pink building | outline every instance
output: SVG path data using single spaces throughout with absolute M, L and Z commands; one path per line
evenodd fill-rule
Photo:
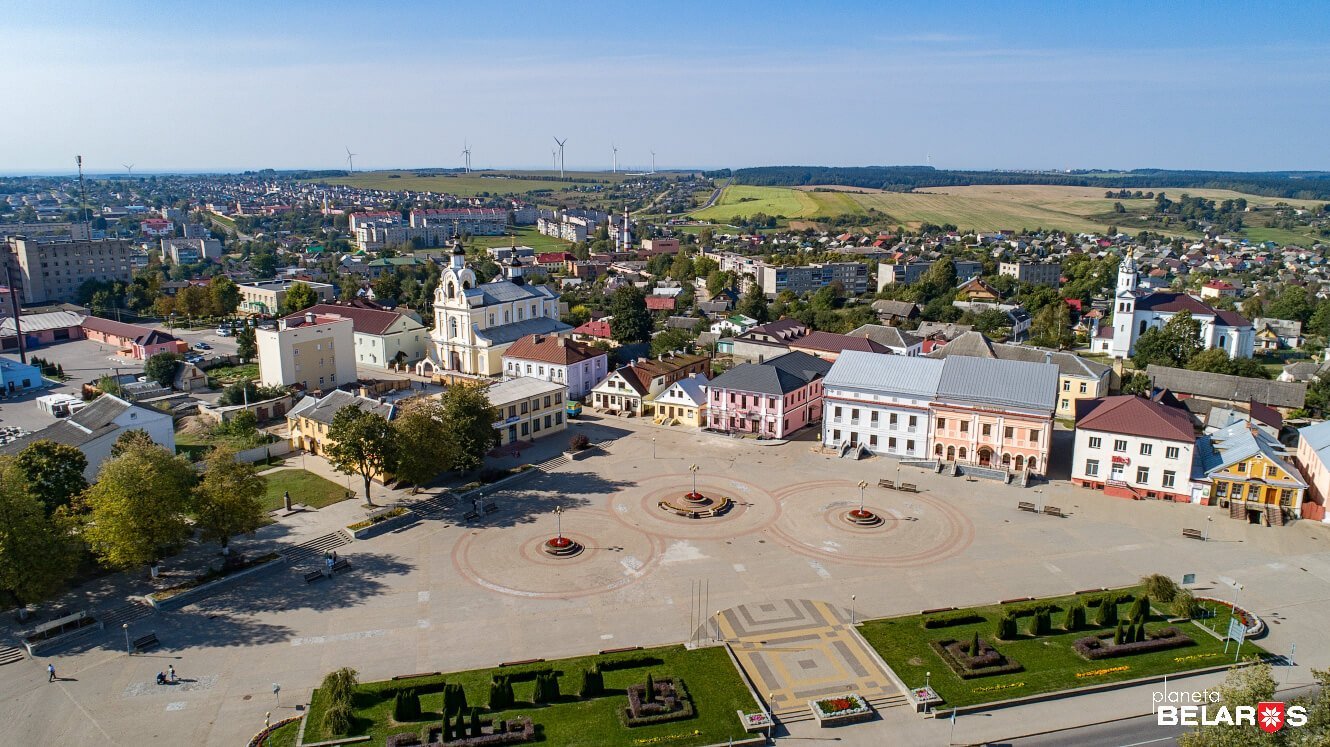
M 142 360 L 160 352 L 183 353 L 189 349 L 186 343 L 170 334 L 157 329 L 110 320 L 94 316 L 88 316 L 83 321 L 81 326 L 88 339 L 105 344 L 114 346 L 123 354 Z
M 706 422 L 709 429 L 726 433 L 751 433 L 770 438 L 783 438 L 805 426 L 821 420 L 823 379 L 833 364 L 797 350 L 760 363 L 746 363 L 735 367 L 715 378 L 707 386 L 708 413 Z
M 946 358 L 936 397 L 932 404 L 932 454 L 935 458 L 980 466 L 1044 474 L 1048 466 L 1053 427 L 1052 418 L 1059 370 L 1054 364 L 988 359 L 957 356 Z

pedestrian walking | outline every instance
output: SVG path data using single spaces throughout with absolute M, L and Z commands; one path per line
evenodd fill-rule
M 177 680 L 177 676 L 175 671 L 173 665 L 168 665 L 168 679 L 170 683 L 175 684 Z
M 48 682 L 53 682 L 56 678 L 55 669 L 53 663 L 49 663 L 47 668 L 48 672 Z

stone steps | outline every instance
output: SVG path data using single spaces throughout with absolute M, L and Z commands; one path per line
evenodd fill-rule
M 26 657 L 22 648 L 11 646 L 4 646 L 0 648 L 0 666 L 15 663 L 21 661 Z
M 782 724 L 800 723 L 815 720 L 810 709 L 806 704 L 797 707 L 774 711 L 771 714 Z M 881 711 L 890 708 L 906 706 L 909 702 L 907 698 L 901 694 L 875 696 L 866 699 L 870 706 L 877 711 Z
M 287 558 L 289 563 L 293 565 L 316 555 L 321 556 L 325 552 L 339 548 L 351 543 L 351 539 L 342 529 L 338 531 L 318 537 L 283 551 Z
M 118 630 L 122 624 L 129 623 L 152 615 L 155 611 L 153 607 L 142 601 L 136 599 L 125 604 L 108 610 L 98 615 L 98 619 L 102 621 L 107 631 Z

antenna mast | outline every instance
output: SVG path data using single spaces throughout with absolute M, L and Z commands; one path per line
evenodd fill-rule
M 82 155 L 76 155 L 76 162 L 78 170 L 78 174 L 80 190 L 80 199 L 82 204 L 83 220 L 88 238 L 91 239 L 90 220 L 89 222 L 88 208 L 83 170 Z

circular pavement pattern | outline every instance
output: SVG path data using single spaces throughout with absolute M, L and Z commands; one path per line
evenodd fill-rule
M 692 474 L 664 475 L 640 479 L 636 486 L 618 492 L 610 496 L 608 510 L 621 523 L 636 530 L 667 538 L 702 540 L 731 538 L 761 531 L 776 521 L 780 514 L 780 503 L 767 491 L 752 483 L 726 476 L 698 472 L 697 477 L 697 491 L 715 499 L 728 496 L 735 505 L 721 516 L 692 519 L 662 509 L 658 504 L 663 500 L 681 503 L 684 495 L 692 490 Z
M 474 530 L 466 534 L 455 544 L 452 555 L 453 565 L 464 578 L 483 588 L 517 597 L 561 599 L 593 595 L 615 590 L 636 582 L 654 569 L 658 553 L 655 541 L 646 534 L 623 527 L 602 510 L 582 509 L 564 519 L 564 535 L 585 547 L 581 553 L 572 557 L 554 557 L 544 552 L 544 543 L 552 537 L 548 521 L 496 530 Z
M 926 493 L 907 494 L 878 490 L 867 495 L 865 507 L 881 516 L 885 523 L 876 527 L 857 527 L 850 525 L 841 518 L 846 511 L 858 506 L 858 486 L 850 481 L 828 480 L 792 484 L 773 494 L 782 504 L 779 520 L 771 527 L 771 533 L 788 549 L 808 556 L 858 565 L 884 567 L 908 567 L 929 564 L 959 554 L 973 542 L 974 525 L 961 511 Z

